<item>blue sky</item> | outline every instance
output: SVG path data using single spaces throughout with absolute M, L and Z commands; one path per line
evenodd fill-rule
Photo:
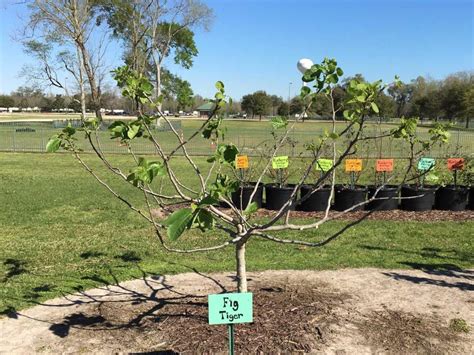
M 221 80 L 226 84 L 227 93 L 236 99 L 247 93 L 262 89 L 287 98 L 290 81 L 293 96 L 301 86 L 300 75 L 296 68 L 297 59 L 306 57 L 318 62 L 327 56 L 336 58 L 347 76 L 361 73 L 368 79 L 390 81 L 396 73 L 406 82 L 420 75 L 440 79 L 451 73 L 473 69 L 473 0 L 336 0 L 330 1 L 304 0 L 214 0 L 205 2 L 215 11 L 216 18 L 210 32 L 197 31 L 195 39 L 200 53 L 190 70 L 179 69 L 168 61 L 170 69 L 191 82 L 194 92 L 206 96 L 214 95 L 214 81 Z M 8 93 L 24 83 L 24 79 L 17 76 L 23 65 L 32 62 L 23 52 L 20 44 L 10 38 L 22 23 L 18 16 L 26 14 L 24 8 L 12 5 L 6 0 L 0 0 L 0 93 Z M 111 66 L 119 65 L 120 47 L 113 43 L 109 50 L 108 61 Z

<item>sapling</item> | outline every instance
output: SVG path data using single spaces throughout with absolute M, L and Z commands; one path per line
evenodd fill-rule
M 331 132 L 322 138 L 320 143 L 311 146 L 311 152 L 288 197 L 281 207 L 264 220 L 255 218 L 256 204 L 251 202 L 244 208 L 233 203 L 230 197 L 233 192 L 237 191 L 241 183 L 228 169 L 235 169 L 235 160 L 242 152 L 231 142 L 226 141 L 222 115 L 228 102 L 223 82 L 217 81 L 212 112 L 196 131 L 185 137 L 171 124 L 170 119 L 159 110 L 161 98 L 153 99 L 154 88 L 147 78 L 126 66 L 114 70 L 114 77 L 123 95 L 136 104 L 137 117 L 129 122 L 117 121 L 109 127 L 111 138 L 127 146 L 129 153 L 136 165 L 128 174 L 114 165 L 101 150 L 98 119 L 84 120 L 81 129 L 96 155 L 109 172 L 135 188 L 136 193 L 143 198 L 143 207 L 134 204 L 101 179 L 82 157 L 82 152 L 77 146 L 75 136 L 78 130 L 69 127 L 50 139 L 47 151 L 55 151 L 61 148 L 70 151 L 83 167 L 107 190 L 152 226 L 159 241 L 167 251 L 181 253 L 206 252 L 234 246 L 235 252 L 237 288 L 239 292 L 247 292 L 246 244 L 253 238 L 285 244 L 321 247 L 341 236 L 346 230 L 362 221 L 370 212 L 356 221 L 349 223 L 330 236 L 323 236 L 317 231 L 321 225 L 376 199 L 375 197 L 330 216 L 328 208 L 319 220 L 294 221 L 289 212 L 295 205 L 307 199 L 309 195 L 298 197 L 298 192 L 314 170 L 322 151 L 329 150 L 332 166 L 313 183 L 313 192 L 325 181 L 330 180 L 332 193 L 335 183 L 335 169 L 355 153 L 355 146 L 359 140 L 373 141 L 376 137 L 365 134 L 366 117 L 379 110 L 375 102 L 382 87 L 381 82 L 363 83 L 353 80 L 349 83 L 348 98 L 344 104 L 344 116 L 348 125 L 338 132 L 336 128 L 336 113 L 340 108 L 335 107 L 333 92 L 343 72 L 335 60 L 326 58 L 305 72 L 303 79 L 309 85 L 302 88 L 301 94 L 308 106 L 322 95 L 331 104 L 333 111 Z M 268 156 L 259 170 L 249 201 L 253 199 L 264 177 L 271 168 L 273 159 L 281 154 L 282 147 L 287 144 L 289 135 L 296 124 L 280 117 L 278 124 L 282 133 L 275 139 Z M 217 230 L 222 236 L 221 241 L 215 245 L 188 249 L 177 248 L 178 239 L 186 237 L 188 231 L 197 229 L 202 231 Z M 214 142 L 215 151 L 209 159 L 207 171 L 199 167 L 187 148 L 190 142 L 197 139 L 205 139 Z M 174 147 L 165 147 L 151 126 L 159 117 L 169 125 L 175 141 Z M 157 151 L 154 157 L 138 157 L 133 149 L 135 140 L 148 140 Z M 186 184 L 176 171 L 172 162 L 181 158 L 188 166 L 187 174 L 196 178 L 197 184 Z M 289 239 L 278 235 L 287 231 L 306 231 L 313 230 L 310 240 Z M 152 115 L 145 113 L 145 107 L 157 112 Z M 163 187 L 165 182 L 171 186 L 171 192 Z M 341 136 L 347 137 L 345 143 L 341 144 Z M 393 130 L 392 135 L 399 134 L 400 130 Z M 223 204 L 227 209 L 218 208 Z M 183 158 L 176 157 L 179 152 Z M 161 214 L 155 213 L 158 208 Z

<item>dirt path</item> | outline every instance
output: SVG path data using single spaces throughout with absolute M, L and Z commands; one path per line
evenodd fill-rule
M 237 351 L 243 353 L 277 353 L 312 352 L 338 354 L 361 354 L 378 353 L 397 354 L 430 353 L 474 354 L 474 270 L 457 271 L 346 269 L 334 271 L 270 271 L 250 274 L 250 288 L 254 295 L 254 324 L 237 325 L 236 342 Z M 51 301 L 0 320 L 0 352 L 7 354 L 40 352 L 53 353 L 96 353 L 169 351 L 167 353 L 226 353 L 226 326 L 207 326 L 207 294 L 233 290 L 232 274 L 203 275 L 194 273 L 173 276 L 159 276 L 126 282 Z M 462 319 L 471 327 L 468 333 L 453 329 L 451 325 L 454 319 Z

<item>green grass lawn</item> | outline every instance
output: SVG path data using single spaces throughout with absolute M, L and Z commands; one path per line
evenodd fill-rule
M 170 254 L 163 251 L 148 225 L 100 186 L 68 154 L 54 154 L 0 153 L 0 301 L 0 312 L 27 307 L 40 301 L 83 288 L 88 288 L 110 282 L 140 277 L 144 274 L 166 274 L 192 271 L 196 269 L 202 272 L 229 271 L 235 268 L 232 248 L 219 251 L 188 255 Z M 474 266 L 474 247 L 472 241 L 473 222 L 398 222 L 364 221 L 327 246 L 315 249 L 287 246 L 256 240 L 249 242 L 248 253 L 248 270 L 283 269 L 331 269 L 349 267 L 408 268 L 414 267 L 455 268 L 470 268 Z M 192 232 L 184 235 L 178 243 L 182 248 L 211 244 L 225 238 L 217 232 L 209 233 Z M 138 205 L 142 206 L 135 190 L 107 174 L 89 154 L 86 159 L 111 185 Z M 317 240 L 329 235 L 343 226 L 344 222 L 329 222 L 317 230 L 298 234 L 298 239 Z M 188 183 L 193 183 L 181 158 L 174 162 L 179 176 Z M 126 156 L 113 156 L 114 162 L 122 167 L 132 166 Z M 203 167 L 208 166 L 203 158 L 198 163 Z M 297 233 L 285 233 L 288 238 Z

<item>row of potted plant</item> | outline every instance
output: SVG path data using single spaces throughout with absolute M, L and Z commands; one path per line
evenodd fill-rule
M 401 187 L 394 185 L 386 185 L 380 189 L 377 185 L 367 186 L 358 185 L 351 187 L 344 185 L 335 185 L 333 202 L 330 198 L 331 187 L 326 185 L 316 188 L 311 185 L 302 185 L 299 192 L 296 196 L 291 209 L 309 212 L 327 210 L 328 204 L 337 211 L 344 211 L 353 207 L 353 211 L 364 210 L 391 210 L 400 209 L 410 211 L 428 211 L 434 209 L 442 210 L 461 211 L 467 209 L 474 210 L 474 187 L 458 186 L 450 185 L 446 186 L 426 185 L 422 187 L 415 185 L 402 185 Z M 289 199 L 296 185 L 290 184 L 280 187 L 276 184 L 259 184 L 252 200 L 260 208 L 264 207 L 270 210 L 279 210 Z M 256 184 L 249 184 L 241 187 L 236 191 L 232 193 L 232 200 L 235 205 L 247 206 Z M 303 202 L 296 204 L 299 198 L 303 198 L 310 194 Z M 368 199 L 372 199 L 375 195 L 375 199 L 365 204 Z
M 414 174 L 416 183 L 399 186 L 387 184 L 386 174 L 393 171 L 393 159 L 379 159 L 376 163 L 376 184 L 367 186 L 358 185 L 357 181 L 362 169 L 362 161 L 358 159 L 347 159 L 345 165 L 345 171 L 350 174 L 350 184 L 336 184 L 334 190 L 334 198 L 331 198 L 331 189 L 329 184 L 316 186 L 309 184 L 301 186 L 290 208 L 304 211 L 325 211 L 329 203 L 334 210 L 343 211 L 350 209 L 355 211 L 363 209 L 374 210 L 391 210 L 400 208 L 404 210 L 415 211 L 426 211 L 434 209 L 458 211 L 474 208 L 474 187 L 463 186 L 458 183 L 458 173 L 464 173 L 463 181 L 472 180 L 471 167 L 465 169 L 463 158 L 448 159 L 448 169 L 450 173 L 435 170 L 435 159 L 423 158 L 418 163 L 417 170 Z M 275 182 L 268 184 L 259 184 L 254 194 L 253 200 L 260 207 L 264 206 L 263 197 L 265 191 L 265 207 L 270 210 L 279 210 L 290 198 L 296 185 L 287 183 L 288 175 L 288 157 L 278 157 L 276 164 L 273 164 L 272 176 Z M 255 187 L 255 183 L 248 183 L 242 177 L 240 188 L 231 197 L 236 206 L 247 206 Z M 320 172 L 319 178 L 332 167 L 332 161 L 327 159 L 321 159 L 315 170 Z M 453 184 L 435 185 L 440 181 L 450 181 L 449 174 L 452 174 Z

